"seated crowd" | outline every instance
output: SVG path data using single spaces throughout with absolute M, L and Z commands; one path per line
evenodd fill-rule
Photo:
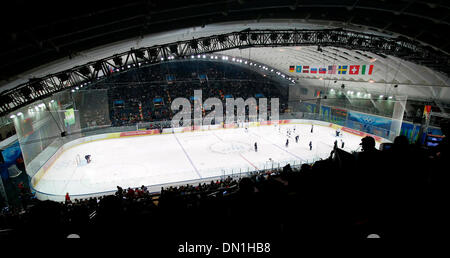
M 193 108 L 193 102 L 194 90 L 202 90 L 202 97 L 203 101 L 211 97 L 219 98 L 225 105 L 225 99 L 229 97 L 246 99 L 252 97 L 256 99 L 260 97 L 271 98 L 280 98 L 280 111 L 285 110 L 287 106 L 287 97 L 283 95 L 277 85 L 263 76 L 250 70 L 236 69 L 232 65 L 213 62 L 190 61 L 171 64 L 163 64 L 115 75 L 90 87 L 96 89 L 108 89 L 108 94 L 111 124 L 115 126 L 133 125 L 138 122 L 169 121 L 174 114 L 171 109 L 171 102 L 178 97 L 188 98 Z M 171 79 L 164 76 L 172 76 Z

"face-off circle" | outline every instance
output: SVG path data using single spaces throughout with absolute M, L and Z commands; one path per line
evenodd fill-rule
M 215 143 L 210 146 L 210 149 L 212 152 L 224 154 L 239 153 L 247 152 L 252 150 L 252 146 L 249 144 L 241 142 L 235 141 L 232 141 L 228 142 L 219 142 Z

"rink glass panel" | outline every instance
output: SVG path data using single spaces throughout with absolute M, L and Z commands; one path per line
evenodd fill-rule
M 295 99 L 291 98 L 289 102 L 290 116 L 293 118 L 318 120 L 328 122 L 392 140 L 400 134 L 407 98 L 404 96 L 395 96 L 390 99 L 369 98 L 361 96 L 350 97 L 342 95 L 332 94 L 324 98 L 318 98 L 305 100 Z
M 108 97 L 107 90 L 90 90 L 88 91 L 66 91 L 55 94 L 51 97 L 36 102 L 21 109 L 13 119 L 28 175 L 32 178 L 41 167 L 66 143 L 85 136 L 85 132 L 90 132 L 95 135 L 97 130 L 100 133 L 111 124 L 109 117 Z

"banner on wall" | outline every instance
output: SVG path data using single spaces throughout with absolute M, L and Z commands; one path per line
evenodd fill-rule
M 316 105 L 311 103 L 308 103 L 304 102 L 303 104 L 307 111 L 305 112 L 310 113 L 315 113 L 316 111 Z
M 16 142 L 16 143 L 9 147 L 3 150 L 2 153 L 4 161 L 7 164 L 11 164 L 15 163 L 17 159 L 21 156 L 21 151 L 20 147 L 19 142 Z
M 75 123 L 75 116 L 74 109 L 72 108 L 69 109 L 64 112 L 65 117 L 64 119 L 64 123 L 66 127 L 67 127 L 71 125 L 74 125 Z
M 321 110 L 320 112 L 323 119 L 328 122 L 330 121 L 331 112 L 331 108 L 326 106 L 321 106 Z
M 370 115 L 352 111 L 348 111 L 348 119 L 352 121 L 356 121 L 356 122 L 381 128 L 389 130 L 390 128 L 391 123 L 391 119 L 387 118 Z
M 342 109 L 331 107 L 331 122 L 334 122 L 332 123 L 343 125 L 347 119 L 347 110 L 343 109 Z

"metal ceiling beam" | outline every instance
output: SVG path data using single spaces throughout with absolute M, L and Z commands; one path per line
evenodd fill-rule
M 131 68 L 136 68 L 147 63 L 157 63 L 168 59 L 185 58 L 195 55 L 217 52 L 232 49 L 241 49 L 257 47 L 312 46 L 310 45 L 331 46 L 354 50 L 359 50 L 385 54 L 394 56 L 420 64 L 429 65 L 445 73 L 450 75 L 450 63 L 448 55 L 433 49 L 409 40 L 398 38 L 391 38 L 340 29 L 314 30 L 252 30 L 247 30 L 206 37 L 135 49 L 112 56 L 40 78 L 35 78 L 31 81 L 4 92 L 0 93 L 0 115 L 4 115 L 19 108 L 29 104 L 41 98 L 50 96 L 56 92 L 99 80 L 109 76 L 115 72 Z M 118 65 L 112 60 L 119 57 L 122 61 L 122 65 Z M 36 88 L 31 86 L 38 82 L 43 86 Z M 90 74 L 83 74 L 89 70 Z

